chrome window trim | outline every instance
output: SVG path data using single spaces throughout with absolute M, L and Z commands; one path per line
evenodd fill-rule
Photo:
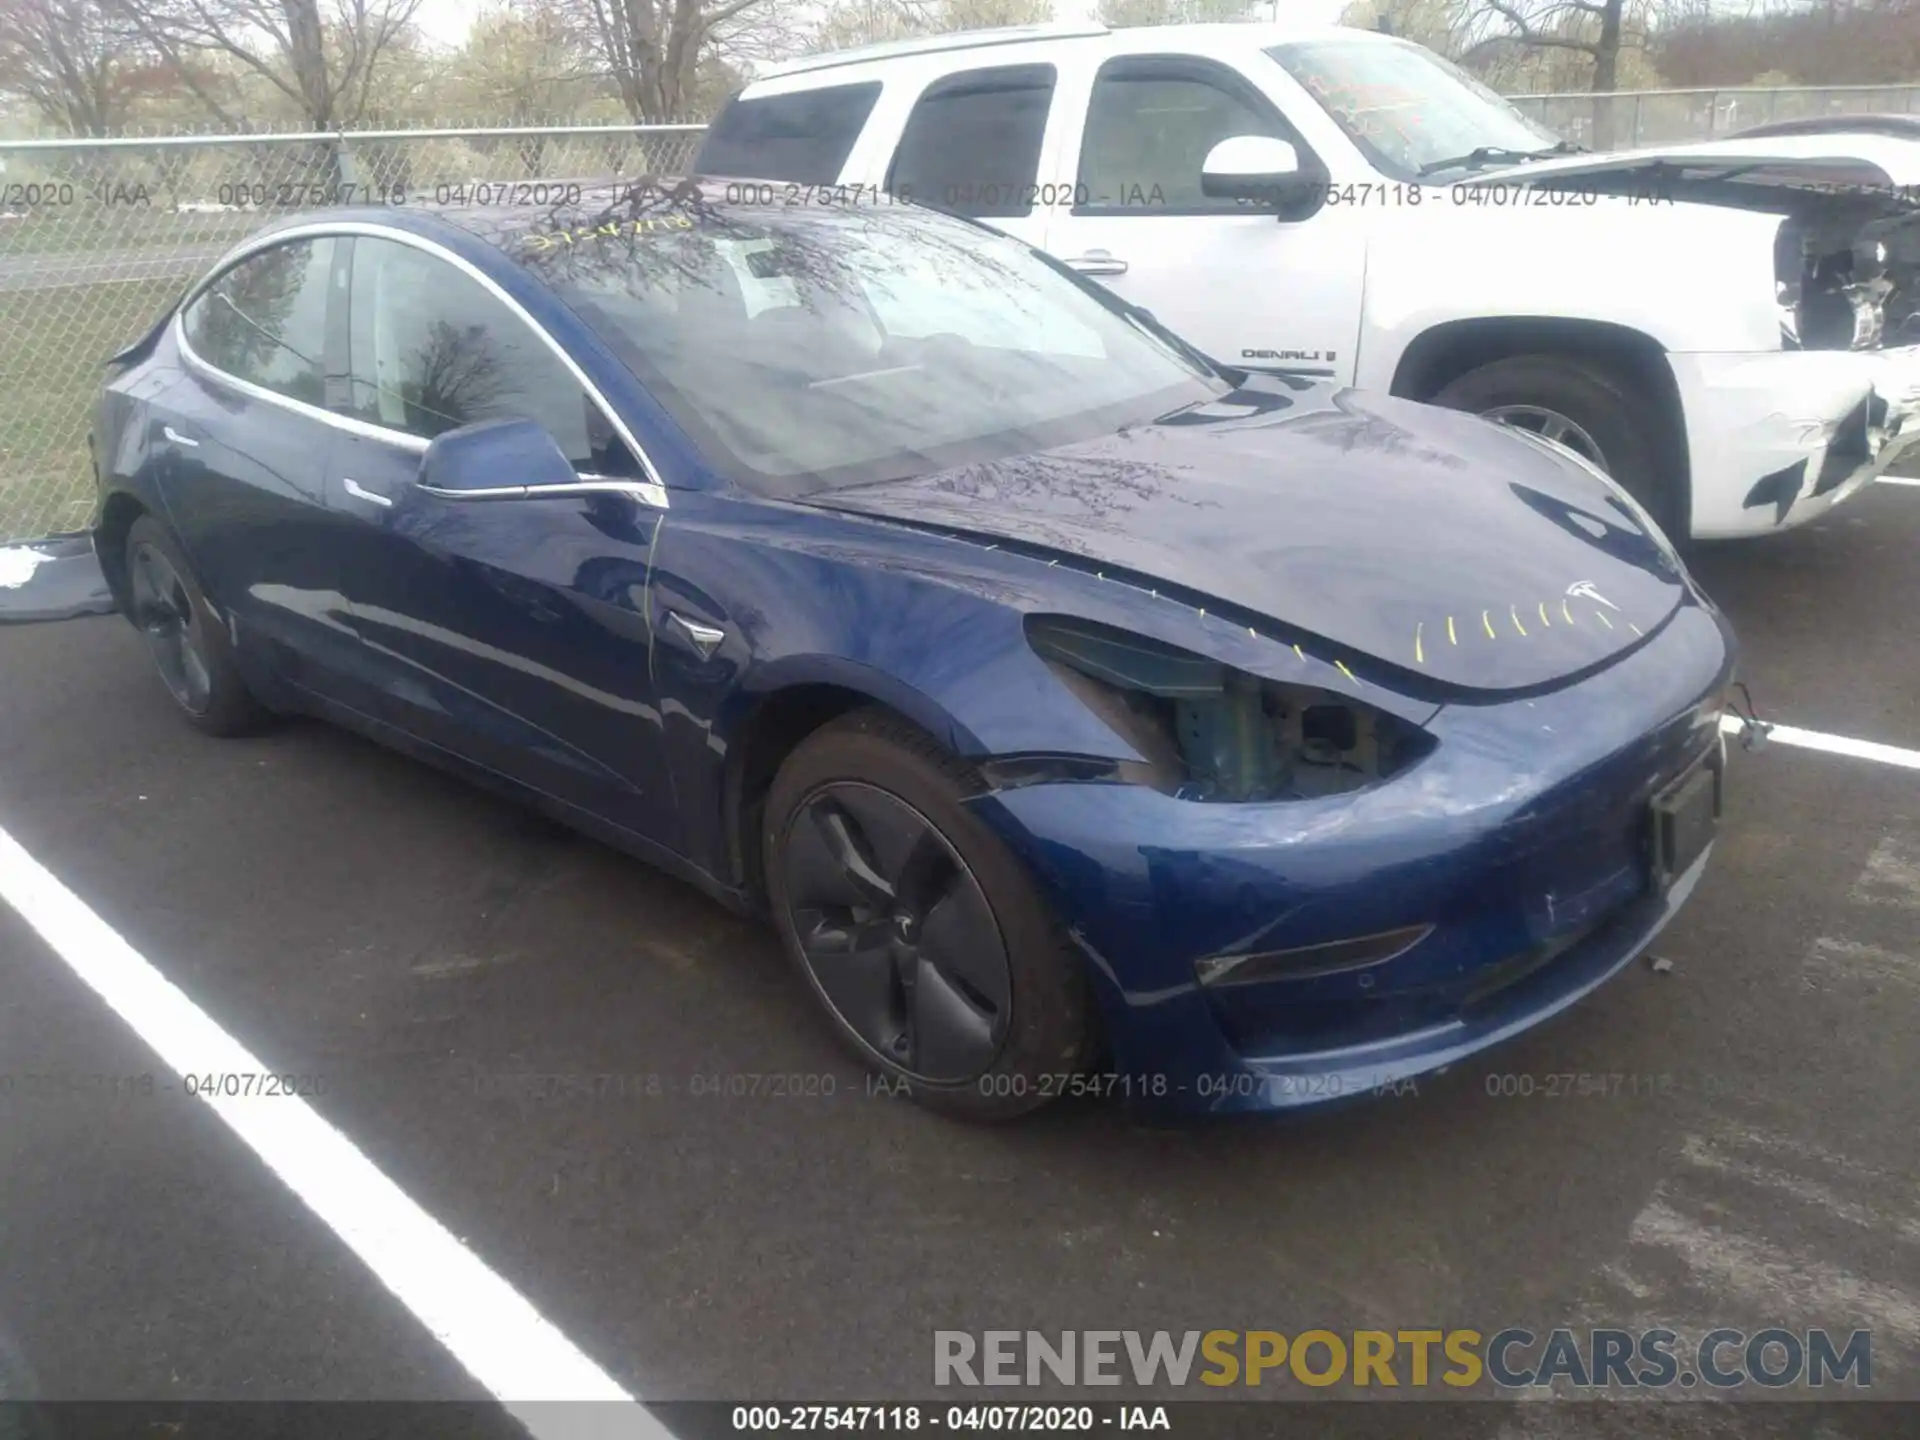
M 464 501 L 487 501 L 579 497 L 607 494 L 626 494 L 645 500 L 650 486 L 645 482 L 597 476 L 583 475 L 577 482 L 535 486 L 528 485 L 484 487 L 463 490 L 418 483 L 414 487 L 423 493 L 447 500 Z
M 381 441 L 415 453 L 423 453 L 430 443 L 421 437 L 317 407 L 234 376 L 199 356 L 185 339 L 184 314 L 226 272 L 255 255 L 287 242 L 334 237 L 364 237 L 395 241 L 436 257 L 477 282 L 534 332 L 559 359 L 643 469 L 647 479 L 613 482 L 622 491 L 657 509 L 669 508 L 668 490 L 652 460 L 620 416 L 565 348 L 489 275 L 463 257 L 436 242 L 410 232 L 367 222 L 336 221 L 297 226 L 248 240 L 225 254 L 179 303 L 172 324 L 174 342 L 191 367 L 207 377 L 266 403 L 278 405 L 360 437 Z M 605 493 L 605 483 L 593 493 Z

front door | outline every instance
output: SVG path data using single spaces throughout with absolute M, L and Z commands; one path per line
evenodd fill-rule
M 354 243 L 349 329 L 350 415 L 360 424 L 332 452 L 328 503 L 359 527 L 353 563 L 342 576 L 354 624 L 368 649 L 383 718 L 426 741 L 657 843 L 674 845 L 678 829 L 651 677 L 646 567 L 662 512 L 624 494 L 482 501 L 435 498 L 414 485 L 422 453 L 434 435 L 478 420 L 530 417 L 545 426 L 583 473 L 619 478 L 639 473 L 606 418 L 530 320 L 479 281 L 433 251 L 394 239 L 361 238 Z
M 1057 189 L 1070 192 L 1071 204 L 1052 212 L 1045 245 L 1052 254 L 1154 315 L 1216 361 L 1228 365 L 1351 383 L 1360 324 L 1366 248 L 1366 219 L 1356 207 L 1323 203 L 1303 219 L 1290 220 L 1201 193 L 1201 171 L 1206 156 L 1221 140 L 1242 135 L 1272 136 L 1294 144 L 1305 167 L 1313 163 L 1305 144 L 1274 104 L 1249 78 L 1222 62 L 1186 55 L 1139 55 L 1108 59 L 1093 76 L 1089 94 L 1063 90 L 1056 104 L 1073 120 L 1062 137 Z

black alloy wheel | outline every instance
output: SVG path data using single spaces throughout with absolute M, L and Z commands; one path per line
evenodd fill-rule
M 851 712 L 814 731 L 785 758 L 767 794 L 758 829 L 765 898 L 783 945 L 844 1048 L 889 1084 L 888 1093 L 967 1120 L 1004 1121 L 1040 1107 L 1068 1090 L 1098 1046 L 1088 970 L 1026 868 L 971 804 L 987 792 L 978 771 L 893 712 L 875 708 Z
M 226 736 L 245 734 L 258 727 L 267 714 L 252 695 L 236 663 L 231 640 L 205 596 L 172 534 L 153 516 L 141 516 L 128 531 L 125 555 L 128 615 L 143 636 L 150 657 L 167 691 L 191 725 L 209 735 Z
M 960 855 L 925 816 L 894 795 L 858 782 L 835 782 L 814 789 L 791 818 L 782 847 L 787 914 L 808 973 L 825 1002 L 862 1043 L 911 1079 L 945 1086 L 971 1081 L 991 1068 L 1006 1038 L 1013 987 L 1007 949 L 980 883 Z
M 134 622 L 144 635 L 151 658 L 171 696 L 191 717 L 205 716 L 212 702 L 212 676 L 200 641 L 200 630 L 187 589 L 172 561 L 151 542 L 138 541 L 129 548 L 129 580 Z

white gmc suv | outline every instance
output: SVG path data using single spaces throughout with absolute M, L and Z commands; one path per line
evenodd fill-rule
M 1382 34 L 1280 23 L 1125 29 L 1047 26 L 935 37 L 790 61 L 757 78 L 717 116 L 693 168 L 803 203 L 887 204 L 909 199 L 964 213 L 1028 241 L 1158 317 L 1222 364 L 1384 390 L 1521 424 L 1584 454 L 1637 496 L 1673 535 L 1752 536 L 1804 522 L 1849 496 L 1920 436 L 1920 141 L 1865 130 L 1701 142 L 1598 155 L 1575 151 L 1431 51 Z

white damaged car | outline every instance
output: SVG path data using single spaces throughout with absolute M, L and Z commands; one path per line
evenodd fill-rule
M 1575 449 L 1635 494 L 1671 534 L 1708 538 L 1760 535 L 1805 522 L 1845 499 L 1920 439 L 1920 143 L 1891 134 L 1821 133 L 1701 142 L 1601 154 L 1579 153 L 1430 50 L 1385 35 L 1280 23 L 1156 28 L 1040 27 L 934 37 L 792 61 L 754 80 L 716 118 L 693 168 L 804 203 L 885 204 L 905 198 L 968 214 L 1029 241 L 1158 317 L 1223 364 L 1379 390 L 1485 414 Z

